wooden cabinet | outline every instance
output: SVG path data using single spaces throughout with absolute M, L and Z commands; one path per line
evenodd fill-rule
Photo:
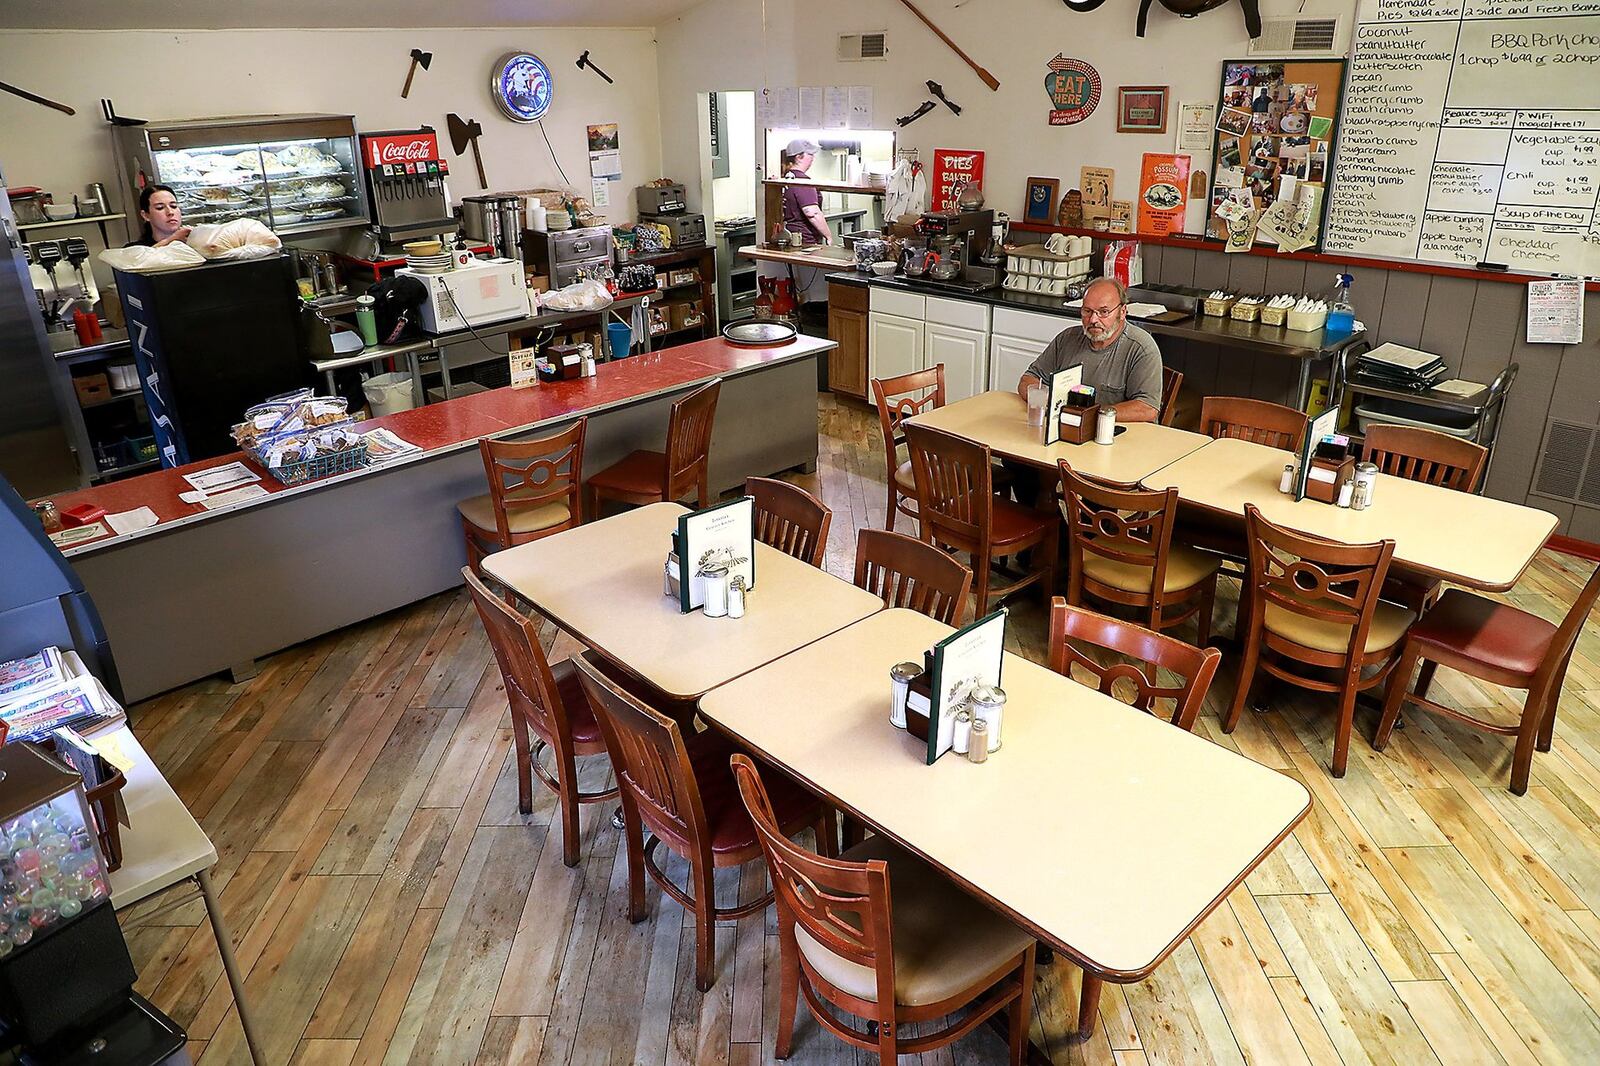
M 828 388 L 832 392 L 870 401 L 867 369 L 868 337 L 868 292 L 866 286 L 829 282 L 829 336 L 838 346 L 828 354 L 829 366 Z
M 930 322 L 925 323 L 923 367 L 932 367 L 942 363 L 945 367 L 946 401 L 952 403 L 978 394 L 986 390 L 988 365 L 987 334 L 980 330 Z
M 926 327 L 924 321 L 872 310 L 869 316 L 868 351 L 868 376 L 872 379 L 896 376 L 922 369 Z
M 1048 342 L 1000 335 L 990 336 L 989 356 L 990 376 L 988 384 L 990 390 L 1015 392 L 1022 375 L 1046 347 Z

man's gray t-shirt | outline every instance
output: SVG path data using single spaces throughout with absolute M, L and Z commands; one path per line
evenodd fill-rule
M 1047 383 L 1051 374 L 1078 365 L 1083 367 L 1082 384 L 1095 387 L 1097 402 L 1116 404 L 1128 400 L 1140 400 L 1159 410 L 1163 383 L 1161 354 L 1152 336 L 1137 326 L 1127 324 L 1115 343 L 1099 352 L 1091 347 L 1081 327 L 1070 327 L 1059 334 L 1029 368 L 1028 373 Z

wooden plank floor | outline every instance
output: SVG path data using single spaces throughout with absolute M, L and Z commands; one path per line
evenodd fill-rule
M 219 847 L 216 878 L 272 1064 L 757 1063 L 772 1059 L 778 945 L 771 913 L 718 928 L 719 983 L 705 996 L 692 986 L 693 922 L 651 888 L 652 919 L 634 926 L 625 919 L 625 861 L 606 806 L 584 809 L 582 864 L 565 869 L 547 793 L 528 817 L 518 815 L 505 696 L 479 624 L 461 592 L 445 594 L 273 656 L 247 685 L 206 680 L 134 708 L 134 727 Z M 1537 756 L 1527 796 L 1507 793 L 1509 741 L 1418 718 L 1379 756 L 1367 744 L 1374 716 L 1359 713 L 1347 777 L 1330 778 L 1331 702 L 1290 691 L 1227 737 L 1216 716 L 1235 689 L 1230 663 L 1219 676 L 1197 731 L 1306 782 L 1317 802 L 1305 824 L 1146 982 L 1106 988 L 1098 1033 L 1085 1045 L 1065 1044 L 1079 977 L 1066 962 L 1040 968 L 1035 1036 L 1060 1063 L 1150 1064 L 1431 1063 L 1597 1063 L 1600 1048 L 1600 630 L 1586 628 L 1568 678 L 1552 753 Z M 248 1061 L 203 913 L 194 905 L 126 918 L 144 992 L 188 1029 L 201 1066 Z M 856 528 L 883 523 L 883 458 L 875 418 L 825 396 L 818 402 L 823 445 L 817 476 L 799 479 L 835 508 L 828 569 L 849 576 Z M 1590 565 L 1546 552 L 1508 599 L 1551 619 L 1561 616 Z M 802 1010 L 794 1064 L 872 1062 L 819 1032 Z M 1461 707 L 1513 709 L 1507 693 L 1442 671 L 1439 686 Z M 1000 1043 L 983 1032 L 926 1061 L 943 1064 L 1004 1062 Z M 1041 659 L 1045 615 L 1033 601 L 1015 611 L 1016 650 Z M 721 884 L 724 895 L 760 890 L 759 870 Z M 1217 624 L 1231 627 L 1236 591 L 1225 588 Z M 602 785 L 609 768 L 590 760 L 587 785 Z

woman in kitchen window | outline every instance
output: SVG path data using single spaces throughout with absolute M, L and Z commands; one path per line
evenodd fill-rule
M 141 191 L 138 202 L 139 213 L 143 223 L 140 236 L 125 247 L 164 247 L 172 243 L 186 240 L 192 230 L 182 222 L 182 211 L 175 193 L 171 187 L 161 184 L 149 184 Z

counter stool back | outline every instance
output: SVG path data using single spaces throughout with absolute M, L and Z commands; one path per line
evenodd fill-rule
M 823 568 L 832 511 L 819 499 L 800 487 L 775 479 L 753 477 L 746 480 L 744 492 L 754 498 L 755 537 L 758 541 L 819 568 Z
M 606 748 L 570 658 L 552 668 L 543 650 L 535 624 L 493 593 L 468 566 L 461 572 L 487 635 L 504 683 L 512 720 L 518 777 L 519 809 L 524 815 L 532 812 L 531 780 L 534 775 L 559 798 L 563 838 L 563 861 L 568 868 L 576 865 L 579 857 L 578 805 L 615 799 L 619 791 L 615 788 L 590 793 L 581 792 L 577 785 L 576 758 L 606 753 Z M 547 747 L 554 752 L 555 772 L 546 770 L 540 759 Z
M 1242 397 L 1206 396 L 1202 402 L 1201 431 L 1215 439 L 1232 438 L 1245 440 L 1291 451 L 1299 451 L 1309 424 L 1307 416 L 1294 408 L 1261 400 Z
M 533 440 L 509 441 L 480 438 L 479 445 L 490 492 L 458 503 L 470 567 L 477 573 L 485 555 L 579 526 L 584 520 L 580 494 L 583 454 L 587 420 L 585 415 L 563 431 Z
M 672 404 L 667 428 L 665 452 L 636 450 L 588 480 L 589 516 L 600 517 L 600 502 L 607 499 L 635 505 L 657 502 L 677 502 L 693 494 L 700 509 L 710 504 L 708 477 L 709 450 L 722 379 L 716 379 L 697 389 Z
M 1123 702 L 1152 714 L 1158 714 L 1156 700 L 1172 700 L 1171 724 L 1192 732 L 1222 657 L 1216 648 L 1200 648 L 1149 629 L 1074 606 L 1057 596 L 1051 606 L 1049 644 L 1049 668 L 1071 679 L 1074 665 L 1091 673 L 1100 692 L 1120 699 L 1118 682 L 1132 683 L 1133 698 Z M 1074 640 L 1143 663 L 1121 662 L 1104 665 L 1072 645 Z M 1165 686 L 1158 681 L 1158 669 L 1177 675 L 1178 684 Z
M 858 534 L 854 581 L 857 586 L 880 597 L 888 608 L 908 608 L 952 626 L 959 625 L 972 580 L 972 571 L 958 560 L 934 546 L 899 532 L 862 528 Z
M 910 459 L 900 463 L 898 448 L 906 440 L 900 425 L 904 419 L 944 406 L 946 401 L 944 364 L 940 363 L 927 369 L 893 377 L 872 380 L 872 389 L 885 448 L 887 472 L 886 530 L 894 530 L 898 512 L 918 520 L 916 485 Z
M 1160 425 L 1173 426 L 1177 412 L 1177 401 L 1185 374 L 1163 365 L 1163 383 L 1160 408 L 1158 418 Z

